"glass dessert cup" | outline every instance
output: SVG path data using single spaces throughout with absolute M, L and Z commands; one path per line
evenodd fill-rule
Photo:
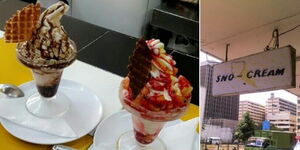
M 26 108 L 29 112 L 35 116 L 42 118 L 53 118 L 61 116 L 66 113 L 69 109 L 71 105 L 70 101 L 67 96 L 62 93 L 58 91 L 58 89 L 63 71 L 64 68 L 70 65 L 75 61 L 76 57 L 76 53 L 74 53 L 72 57 L 67 61 L 57 63 L 52 65 L 48 64 L 41 64 L 43 65 L 35 64 L 27 60 L 18 53 L 17 52 L 17 57 L 19 61 L 27 67 L 31 69 L 34 79 L 36 87 L 38 92 L 30 95 L 26 102 Z M 74 41 L 73 46 L 75 47 Z
M 120 150 L 167 150 L 166 144 L 162 140 L 157 137 L 164 126 L 166 122 L 178 119 L 184 114 L 190 101 L 188 101 L 187 106 L 173 109 L 166 111 L 160 110 L 162 111 L 151 111 L 137 104 L 123 96 L 122 88 L 120 91 L 120 99 L 121 103 L 126 110 L 131 113 L 132 116 L 133 130 L 123 133 L 119 138 L 117 142 L 117 149 Z

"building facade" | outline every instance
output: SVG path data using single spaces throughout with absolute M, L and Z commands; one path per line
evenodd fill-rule
M 300 136 L 300 98 L 298 98 L 297 103 L 297 108 L 296 123 L 296 132 L 297 136 Z
M 274 96 L 274 93 L 272 93 L 270 98 L 267 100 L 266 105 L 266 111 L 267 115 L 269 113 L 277 113 L 285 111 L 286 112 L 290 112 L 292 116 L 293 115 L 296 115 L 297 110 L 296 105 L 297 104 L 288 101 L 284 99 L 277 97 Z
M 288 112 L 280 111 L 282 112 L 275 113 L 271 114 L 273 113 L 268 113 L 266 116 L 267 119 L 278 128 L 280 128 L 284 131 L 286 131 L 295 132 L 296 126 L 296 116 L 291 114 L 292 113 Z
M 270 98 L 267 100 L 266 105 L 266 119 L 270 121 L 270 123 L 275 125 L 275 126 L 284 130 L 284 131 L 288 131 L 295 132 L 296 130 L 296 113 L 297 111 L 296 104 L 293 103 L 281 98 L 277 97 L 275 97 L 273 93 L 272 93 Z
M 204 120 L 203 118 L 204 123 L 208 123 L 210 121 L 208 120 L 213 120 L 220 119 L 220 121 L 225 120 L 235 120 L 237 123 L 238 117 L 239 99 L 239 95 L 231 96 L 212 96 L 212 72 L 213 68 L 211 64 L 206 64 L 208 65 L 201 66 L 201 85 L 202 87 L 206 87 L 206 92 L 204 114 Z M 234 128 L 233 126 L 230 128 Z
M 240 121 L 243 117 L 243 115 L 247 112 L 249 112 L 250 118 L 252 118 L 257 125 L 262 123 L 265 119 L 265 106 L 249 101 L 240 101 L 239 104 L 239 119 Z

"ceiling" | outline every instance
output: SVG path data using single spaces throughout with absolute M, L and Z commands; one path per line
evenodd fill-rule
M 300 0 L 219 0 L 202 0 L 201 3 L 201 49 L 206 52 L 214 56 L 223 60 L 225 59 L 225 54 L 226 44 L 229 43 L 229 47 L 228 60 L 260 52 L 262 52 L 271 39 L 272 33 L 275 28 L 279 28 L 279 33 L 286 31 L 300 24 Z M 292 45 L 297 51 L 297 56 L 300 56 L 300 27 L 279 37 L 279 42 L 280 46 Z M 289 91 L 299 96 L 300 96 L 300 91 L 299 87 L 300 83 L 300 60 L 297 64 L 296 74 L 297 88 L 293 89 L 289 89 Z

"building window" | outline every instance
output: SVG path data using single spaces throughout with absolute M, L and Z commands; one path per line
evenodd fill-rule
M 283 131 L 289 131 L 289 128 L 283 128 Z
M 277 126 L 287 126 L 287 124 L 277 124 Z

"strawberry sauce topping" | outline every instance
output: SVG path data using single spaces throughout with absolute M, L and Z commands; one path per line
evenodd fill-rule
M 131 99 L 131 91 L 128 87 L 129 82 L 129 78 L 125 78 L 122 83 L 123 88 L 125 92 L 123 96 L 132 102 L 128 102 L 128 104 L 137 109 L 141 106 L 142 107 L 148 110 L 157 112 L 162 111 L 168 112 L 178 108 L 186 107 L 191 98 L 191 94 L 192 88 L 189 82 L 186 78 L 182 76 L 176 77 L 178 69 L 175 66 L 176 63 L 171 56 L 167 54 L 164 48 L 164 44 L 158 40 L 152 39 L 146 42 L 151 52 L 152 62 L 151 72 L 150 70 L 151 77 L 148 82 L 135 99 Z M 134 104 L 131 103 L 134 102 Z

